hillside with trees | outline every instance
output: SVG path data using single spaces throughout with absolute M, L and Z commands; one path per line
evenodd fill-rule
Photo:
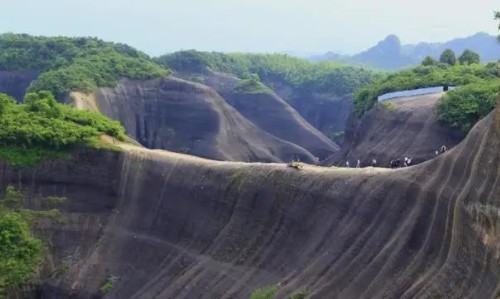
M 371 82 L 376 75 L 375 73 L 358 67 L 353 67 L 331 62 L 314 63 L 284 54 L 255 54 L 233 53 L 204 52 L 193 50 L 188 50 L 162 56 L 155 60 L 161 64 L 175 71 L 203 72 L 206 67 L 214 71 L 233 74 L 240 78 L 247 79 L 256 74 L 262 81 L 271 87 L 276 82 L 285 83 L 295 89 L 305 92 L 322 92 L 340 95 L 350 94 L 360 87 Z
M 168 74 L 168 70 L 156 64 L 145 54 L 127 45 L 107 42 L 94 38 L 45 37 L 33 36 L 22 34 L 1 34 L 0 39 L 0 71 L 36 71 L 40 76 L 31 84 L 30 91 L 37 91 L 46 90 L 50 91 L 59 99 L 65 96 L 72 90 L 78 90 L 88 92 L 93 91 L 99 87 L 113 87 L 120 78 L 139 79 L 149 79 L 159 77 Z
M 423 61 L 422 65 L 415 68 L 390 74 L 374 83 L 357 91 L 355 98 L 355 110 L 359 117 L 376 105 L 379 96 L 390 92 L 438 86 L 456 86 L 457 88 L 449 92 L 444 96 L 439 105 L 439 118 L 450 127 L 460 129 L 466 133 L 480 119 L 488 114 L 495 106 L 495 98 L 500 89 L 500 62 L 483 65 L 479 64 L 480 58 L 478 54 L 468 50 L 464 51 L 457 59 L 453 50 L 447 49 L 441 54 L 439 62 L 427 56 Z

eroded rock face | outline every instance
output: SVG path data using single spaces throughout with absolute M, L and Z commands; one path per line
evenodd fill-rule
M 405 98 L 392 103 L 388 108 L 381 106 L 375 108 L 370 111 L 360 120 L 352 122 L 346 136 L 346 141 L 341 151 L 333 154 L 331 158 L 325 161 L 325 165 L 335 165 L 344 166 L 346 161 L 350 161 L 351 166 L 356 165 L 358 158 L 363 166 L 370 166 L 372 159 L 376 159 L 379 167 L 390 167 L 390 161 L 398 159 L 403 161 L 405 157 L 411 157 L 413 164 L 421 163 L 435 157 L 435 151 L 440 149 L 443 144 L 449 149 L 461 141 L 464 135 L 456 130 L 450 129 L 439 122 L 437 116 L 437 103 L 442 94 L 433 94 L 421 96 Z
M 38 76 L 38 72 L 34 71 L 0 71 L 0 93 L 5 93 L 13 97 L 17 100 L 21 102 L 27 89 L 33 80 L 35 80 Z
M 295 158 L 300 158 L 305 161 L 312 163 L 317 159 L 308 151 L 300 146 L 273 136 L 254 125 L 229 105 L 212 89 L 203 85 L 170 77 L 160 79 L 140 82 L 126 81 L 120 82 L 117 87 L 100 89 L 95 96 L 96 104 L 101 112 L 122 122 L 130 135 L 146 147 L 156 149 L 166 149 L 219 160 L 242 161 L 259 161 L 266 162 L 289 161 Z
M 46 280 L 41 291 L 43 298 L 88 298 L 99 295 L 99 288 L 111 277 L 115 280 L 108 298 L 245 298 L 258 287 L 280 284 L 278 298 L 286 298 L 297 290 L 306 290 L 311 298 L 491 298 L 495 296 L 500 276 L 499 250 L 500 164 L 500 117 L 493 113 L 475 127 L 461 144 L 430 162 L 399 170 L 321 168 L 308 166 L 299 171 L 282 164 L 253 164 L 211 161 L 184 155 L 127 146 L 122 153 L 79 153 L 75 160 L 52 162 L 34 169 L 14 170 L 3 164 L 0 168 L 0 185 L 14 184 L 34 194 L 67 196 L 68 200 L 60 207 L 71 221 L 40 228 L 53 244 L 55 268 L 64 260 L 69 269 L 59 277 Z
M 298 145 L 306 149 L 321 160 L 329 156 L 333 153 L 339 150 L 339 147 L 331 140 L 310 124 L 291 106 L 276 94 L 270 90 L 266 92 L 256 91 L 255 92 L 249 91 L 247 92 L 238 90 L 238 85 L 242 80 L 224 73 L 219 73 L 208 70 L 203 75 L 203 83 L 213 88 L 233 107 L 242 115 L 258 127 L 276 137 Z

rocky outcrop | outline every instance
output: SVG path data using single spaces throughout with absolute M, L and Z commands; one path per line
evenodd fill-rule
M 213 87 L 221 96 L 243 116 L 261 129 L 279 138 L 298 145 L 306 149 L 321 160 L 327 157 L 339 149 L 337 145 L 310 124 L 291 106 L 270 89 L 262 91 L 246 91 L 238 89 L 238 85 L 242 80 L 232 76 L 207 70 L 203 75 L 203 82 L 209 86 Z
M 0 93 L 5 93 L 11 96 L 20 101 L 24 98 L 24 95 L 31 82 L 35 80 L 38 76 L 38 72 L 34 71 L 0 71 Z
M 297 158 L 313 163 L 316 159 L 310 152 L 298 145 L 276 137 L 262 130 L 246 119 L 237 111 L 225 102 L 223 98 L 212 89 L 204 85 L 170 77 L 147 81 L 122 81 L 114 88 L 101 88 L 85 106 L 96 106 L 104 114 L 121 121 L 130 135 L 146 147 L 156 149 L 165 149 L 219 160 L 240 161 L 254 161 L 269 162 L 288 161 Z
M 277 104 L 273 110 L 283 109 L 278 113 L 282 115 L 281 120 L 286 116 L 291 127 L 302 127 L 305 120 L 307 124 L 306 128 L 302 128 L 301 131 L 309 131 L 309 139 L 314 143 L 320 143 L 322 148 L 326 147 L 332 152 L 331 145 L 325 146 L 324 136 L 335 142 L 343 142 L 343 133 L 346 127 L 347 121 L 353 110 L 353 104 L 352 95 L 338 96 L 330 94 L 320 93 L 307 90 L 299 90 L 280 80 L 273 80 L 268 78 L 264 83 L 273 90 L 273 94 L 266 94 L 267 101 L 264 102 L 264 107 L 269 108 L 271 104 Z M 213 88 L 225 98 L 230 103 L 238 100 L 231 99 L 239 94 L 234 90 L 242 80 L 231 74 L 216 72 L 209 69 L 204 69 L 196 72 L 177 72 L 176 75 L 191 81 L 200 82 Z M 256 96 L 263 97 L 262 93 L 257 93 Z M 318 138 L 318 131 L 323 136 Z M 268 109 L 261 109 L 265 112 Z M 239 112 L 245 114 L 243 110 Z M 310 132 L 312 127 L 314 132 Z M 239 105 L 234 107 L 238 109 Z M 246 97 L 251 98 L 248 94 Z
M 42 298 L 99 298 L 101 286 L 108 281 L 114 282 L 106 298 L 246 298 L 256 287 L 280 285 L 277 298 L 284 298 L 298 290 L 305 290 L 311 298 L 494 298 L 499 287 L 500 271 L 499 201 L 500 197 L 500 114 L 498 110 L 477 125 L 460 145 L 432 160 L 412 167 L 394 170 L 369 168 L 361 169 L 326 168 L 306 166 L 300 171 L 282 164 L 270 164 L 212 161 L 170 152 L 149 150 L 131 145 L 122 145 L 123 152 L 80 152 L 71 160 L 48 162 L 33 169 L 15 170 L 3 164 L 0 168 L 0 187 L 12 183 L 33 195 L 31 203 L 36 204 L 37 194 L 68 197 L 60 207 L 68 221 L 39 228 L 51 246 L 55 270 L 63 264 L 66 270 L 46 281 L 40 291 Z
M 384 105 L 378 105 L 359 120 L 352 119 L 346 134 L 346 140 L 341 151 L 334 154 L 328 159 L 323 162 L 327 165 L 335 165 L 344 166 L 347 160 L 353 167 L 359 158 L 362 166 L 370 166 L 372 159 L 376 159 L 378 166 L 389 167 L 390 161 L 397 159 L 403 160 L 405 156 L 412 158 L 412 164 L 421 163 L 435 157 L 435 151 L 444 145 L 450 148 L 456 145 L 464 137 L 461 132 L 450 129 L 439 122 L 437 115 L 437 103 L 442 94 L 433 94 L 420 96 L 403 98 L 392 101 L 386 101 Z

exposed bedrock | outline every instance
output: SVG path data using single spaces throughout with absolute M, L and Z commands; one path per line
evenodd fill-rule
M 245 298 L 258 287 L 280 284 L 278 298 L 284 298 L 298 290 L 305 290 L 313 298 L 496 298 L 500 272 L 499 200 L 500 196 L 500 114 L 497 110 L 476 126 L 461 144 L 437 158 L 413 167 L 394 170 L 368 168 L 364 169 L 342 169 L 307 166 L 299 171 L 282 164 L 254 164 L 212 161 L 179 154 L 125 145 L 122 153 L 80 152 L 75 160 L 51 162 L 32 170 L 13 170 L 4 165 L 0 169 L 0 183 L 3 187 L 8 183 L 21 186 L 32 194 L 65 196 L 69 198 L 61 208 L 69 219 L 66 223 L 40 229 L 52 245 L 55 269 L 63 260 L 68 269 L 61 276 L 47 280 L 42 289 L 42 298 L 88 298 L 100 295 L 99 287 L 112 278 L 113 287 L 107 298 Z
M 329 156 L 333 153 L 339 150 L 338 146 L 331 140 L 310 124 L 291 106 L 274 92 L 270 90 L 266 91 L 242 91 L 237 88 L 241 80 L 235 77 L 226 74 L 208 71 L 203 76 L 205 84 L 212 87 L 232 106 L 247 119 L 263 130 L 279 138 L 298 145 L 308 150 L 321 160 Z
M 435 151 L 440 149 L 443 144 L 450 149 L 461 141 L 464 135 L 460 132 L 449 128 L 439 122 L 437 114 L 437 104 L 442 94 L 433 94 L 421 96 L 403 98 L 393 101 L 387 101 L 388 105 L 379 105 L 367 113 L 359 120 L 351 119 L 349 128 L 346 132 L 346 139 L 341 151 L 335 153 L 323 163 L 327 165 L 333 165 L 344 166 L 346 161 L 349 161 L 351 166 L 356 165 L 358 158 L 361 162 L 361 166 L 370 166 L 373 158 L 377 160 L 377 165 L 381 167 L 390 167 L 390 161 L 398 159 L 403 161 L 405 156 L 411 158 L 414 165 L 436 157 Z
M 0 71 L 0 93 L 4 93 L 10 95 L 20 102 L 24 97 L 25 93 L 32 81 L 34 81 L 38 76 L 38 72 L 34 71 Z
M 95 95 L 95 106 L 103 113 L 122 122 L 130 135 L 143 145 L 149 148 L 170 150 L 218 160 L 275 162 L 288 161 L 297 158 L 310 162 L 316 161 L 316 157 L 303 147 L 272 135 L 257 127 L 224 101 L 224 99 L 212 89 L 203 85 L 170 77 L 147 81 L 122 81 L 114 88 L 102 88 Z

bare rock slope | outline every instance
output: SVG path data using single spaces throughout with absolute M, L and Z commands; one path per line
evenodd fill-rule
M 444 94 L 432 94 L 421 96 L 409 97 L 385 102 L 390 103 L 387 109 L 382 104 L 369 111 L 361 120 L 351 124 L 350 128 L 346 133 L 346 141 L 341 151 L 335 153 L 329 158 L 324 161 L 324 165 L 345 165 L 345 161 L 350 161 L 350 165 L 355 165 L 357 160 L 361 161 L 362 166 L 371 165 L 372 159 L 376 159 L 379 166 L 389 167 L 390 161 L 396 159 L 402 160 L 406 157 L 412 157 L 414 165 L 433 158 L 436 150 L 445 145 L 450 148 L 456 145 L 463 137 L 461 133 L 450 129 L 439 123 L 437 116 L 437 105 L 439 98 Z
M 279 138 L 298 145 L 305 148 L 321 160 L 339 150 L 339 147 L 331 140 L 305 120 L 296 110 L 274 92 L 270 89 L 248 91 L 239 89 L 237 85 L 241 84 L 242 80 L 227 74 L 214 72 L 209 70 L 203 74 L 204 83 L 214 88 L 224 99 L 247 119 L 263 130 Z
M 301 146 L 279 138 L 257 127 L 224 101 L 222 97 L 212 89 L 204 85 L 170 77 L 147 81 L 122 81 L 114 88 L 103 88 L 96 92 L 93 105 L 103 113 L 122 122 L 130 135 L 143 145 L 149 148 L 158 149 L 166 149 L 218 160 L 241 161 L 255 161 L 270 162 L 289 161 L 295 158 L 300 158 L 309 162 L 315 162 L 317 158 Z
M 47 224 L 39 230 L 51 246 L 50 268 L 66 267 L 45 281 L 40 292 L 42 298 L 91 298 L 101 296 L 99 288 L 112 279 L 113 287 L 106 298 L 246 298 L 258 287 L 280 285 L 277 298 L 285 298 L 299 290 L 305 290 L 311 298 L 496 298 L 499 289 L 500 263 L 499 209 L 500 205 L 500 110 L 497 109 L 473 129 L 462 143 L 445 154 L 425 163 L 404 169 L 344 169 L 307 166 L 299 171 L 282 164 L 270 164 L 212 161 L 190 156 L 123 145 L 123 152 L 81 152 L 72 160 L 48 162 L 34 169 L 12 169 L 5 165 L 0 166 L 0 185 L 14 184 L 32 193 L 31 205 L 37 206 L 40 195 L 64 196 L 69 199 L 60 206 L 67 220 L 61 224 Z

